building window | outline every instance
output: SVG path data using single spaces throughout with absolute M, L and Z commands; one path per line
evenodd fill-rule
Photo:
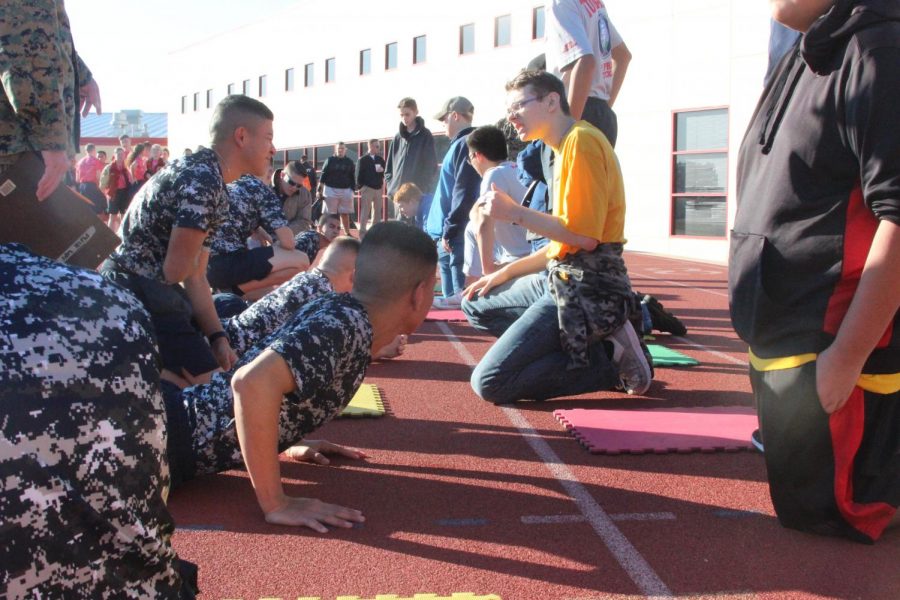
M 231 83 L 229 83 L 227 87 L 227 95 L 233 95 L 235 92 L 235 84 Z
M 193 109 L 194 111 L 198 111 L 200 106 L 200 93 L 196 91 L 193 95 Z
M 181 114 L 185 114 L 187 110 L 187 96 L 182 96 L 181 101 Z
M 467 24 L 460 27 L 460 39 L 459 54 L 462 55 L 474 53 L 475 49 L 475 24 Z
M 680 112 L 674 115 L 673 179 L 672 198 L 672 234 L 681 236 L 726 237 L 727 166 L 728 160 L 728 109 L 717 109 Z
M 285 70 L 285 91 L 289 92 L 294 90 L 294 68 L 289 68 Z
M 496 47 L 507 46 L 511 44 L 511 15 L 504 15 L 495 18 L 494 46 Z
M 532 39 L 537 40 L 545 38 L 545 6 L 538 6 L 533 9 Z
M 367 75 L 371 73 L 371 49 L 360 50 L 360 54 L 359 75 Z
M 207 109 L 212 108 L 213 104 L 213 90 L 209 88 L 206 92 L 206 107 Z
M 419 64 L 425 62 L 426 58 L 426 36 L 422 35 L 414 38 L 413 51 L 413 64 Z
M 243 95 L 249 96 L 250 94 L 250 79 L 247 79 L 242 81 L 242 91 Z
M 328 83 L 334 82 L 336 73 L 335 72 L 336 67 L 335 58 L 330 58 L 325 60 L 325 82 Z
M 265 97 L 267 94 L 267 75 L 261 75 L 258 79 L 258 97 Z
M 314 67 L 313 63 L 305 64 L 304 73 L 304 87 L 309 87 L 313 86 L 314 82 Z
M 398 54 L 398 46 L 396 42 L 390 43 L 385 46 L 385 70 L 391 70 L 397 68 Z

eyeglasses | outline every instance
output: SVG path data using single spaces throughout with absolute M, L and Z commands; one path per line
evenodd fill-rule
M 303 186 L 303 184 L 295 181 L 287 177 L 284 178 L 284 183 L 295 188 L 299 188 Z
M 471 165 L 472 164 L 477 155 L 477 152 L 473 152 L 468 155 L 468 161 Z
M 534 101 L 538 101 L 542 100 L 546 96 L 536 96 L 530 98 L 524 99 L 513 103 L 506 109 L 506 113 L 508 117 L 519 115 L 525 106 L 529 103 Z

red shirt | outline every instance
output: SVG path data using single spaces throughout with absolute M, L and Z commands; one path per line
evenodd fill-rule
M 88 155 L 78 161 L 76 165 L 76 181 L 79 183 L 98 183 L 99 176 L 105 165 L 99 158 Z

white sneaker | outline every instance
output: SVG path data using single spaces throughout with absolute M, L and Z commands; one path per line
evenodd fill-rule
M 460 308 L 462 297 L 460 292 L 449 297 L 438 296 L 433 299 L 432 309 L 443 310 L 459 309 Z
M 626 320 L 625 324 L 607 338 L 614 345 L 613 360 L 619 371 L 619 376 L 625 391 L 629 394 L 643 394 L 649 389 L 652 378 L 652 373 L 636 333 L 630 322 Z

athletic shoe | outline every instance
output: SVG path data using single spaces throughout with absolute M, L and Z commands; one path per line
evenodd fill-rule
M 626 321 L 622 326 L 607 338 L 613 345 L 613 360 L 619 371 L 619 376 L 624 390 L 629 394 L 643 394 L 649 389 L 652 379 L 652 372 L 651 367 L 646 357 L 640 340 L 630 322 Z
M 685 335 L 687 330 L 683 323 L 663 306 L 657 299 L 650 295 L 645 295 L 643 299 L 642 304 L 646 305 L 650 313 L 653 328 L 657 330 L 679 336 Z
M 750 440 L 755 449 L 761 453 L 764 453 L 764 447 L 761 436 L 761 433 L 759 429 L 757 429 L 752 432 Z
M 459 309 L 460 308 L 462 297 L 460 292 L 449 297 L 438 296 L 433 299 L 432 309 L 443 310 Z

